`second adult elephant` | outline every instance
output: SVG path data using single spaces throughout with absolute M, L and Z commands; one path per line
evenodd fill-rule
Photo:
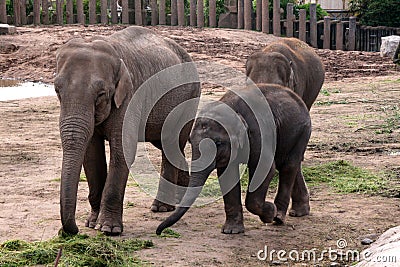
M 81 169 L 83 164 L 89 186 L 89 200 L 91 207 L 91 213 L 86 222 L 86 226 L 100 230 L 108 234 L 120 234 L 123 230 L 122 218 L 123 201 L 128 174 L 128 167 L 133 161 L 137 141 L 149 141 L 162 151 L 162 159 L 161 176 L 172 183 L 186 185 L 188 178 L 188 172 L 177 168 L 167 159 L 161 138 L 162 127 L 169 113 L 177 106 L 185 101 L 198 98 L 200 94 L 200 86 L 198 82 L 183 84 L 166 91 L 157 103 L 149 103 L 148 97 L 143 97 L 132 108 L 136 111 L 134 115 L 145 129 L 145 136 L 136 135 L 137 139 L 132 141 L 133 157 L 127 160 L 123 148 L 123 121 L 131 100 L 138 95 L 139 89 L 150 77 L 182 64 L 194 64 L 186 51 L 173 41 L 159 36 L 152 31 L 141 27 L 129 27 L 108 37 L 98 37 L 93 40 L 73 39 L 60 48 L 57 54 L 57 76 L 55 80 L 55 88 L 61 105 L 60 120 L 60 130 L 63 153 L 60 202 L 63 230 L 68 233 L 75 234 L 79 231 L 75 219 L 78 186 Z M 191 123 L 188 123 L 174 138 L 179 139 L 179 149 L 182 153 L 190 132 Z M 154 200 L 152 211 L 168 211 L 174 209 L 174 205 Z M 176 81 L 178 77 L 185 77 L 191 69 L 187 67 L 173 74 L 172 81 Z M 171 81 L 159 78 L 154 87 L 167 88 Z M 107 169 L 105 150 L 105 140 L 109 141 L 110 149 L 109 165 Z M 191 71 L 192 77 L 197 75 L 195 67 Z M 139 124 L 133 125 L 132 130 L 139 128 Z M 150 110 L 147 118 L 142 117 Z M 191 110 L 180 113 L 183 116 Z
M 312 48 L 305 43 L 295 38 L 283 38 L 278 41 L 271 43 L 262 51 L 253 53 L 248 59 L 246 63 L 246 76 L 250 78 L 254 83 L 267 83 L 278 84 L 290 88 L 302 98 L 309 110 L 318 95 L 324 81 L 325 73 L 323 65 L 319 57 Z

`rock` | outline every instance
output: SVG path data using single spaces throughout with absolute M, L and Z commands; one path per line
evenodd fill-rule
M 398 45 L 400 42 L 400 36 L 394 35 L 390 36 L 383 37 L 381 38 L 382 42 L 380 49 L 380 53 L 381 57 L 388 57 L 392 58 L 393 57 Z
M 372 239 L 368 238 L 365 238 L 361 240 L 361 244 L 364 245 L 369 245 L 373 243 L 374 241 Z
M 0 54 L 10 54 L 18 50 L 19 47 L 11 43 L 5 42 L 1 42 L 0 40 Z
M 398 267 L 400 260 L 400 226 L 390 229 L 380 236 L 378 240 L 373 243 L 369 248 L 360 253 L 360 262 L 354 266 L 359 267 L 373 267 L 377 266 L 394 267 Z M 384 265 L 377 265 L 377 262 L 384 263 Z
M 0 34 L 12 34 L 16 33 L 16 28 L 15 26 L 11 26 L 7 24 L 0 24 Z

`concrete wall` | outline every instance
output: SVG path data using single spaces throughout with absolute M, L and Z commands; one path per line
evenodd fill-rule
M 348 9 L 349 0 L 301 0 L 298 2 L 305 3 L 315 3 L 320 4 L 323 9 L 330 10 L 343 10 Z

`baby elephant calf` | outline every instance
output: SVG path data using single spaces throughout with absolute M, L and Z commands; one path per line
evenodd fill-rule
M 303 216 L 309 214 L 309 196 L 301 170 L 301 164 L 311 132 L 311 121 L 307 107 L 298 95 L 285 87 L 275 84 L 261 84 L 227 92 L 218 102 L 212 103 L 202 109 L 197 118 L 190 137 L 192 152 L 191 174 L 188 189 L 177 210 L 157 227 L 157 234 L 178 221 L 195 201 L 211 171 L 216 168 L 224 199 L 226 221 L 222 229 L 223 233 L 231 234 L 244 232 L 243 215 L 239 175 L 239 163 L 247 163 L 249 171 L 249 183 L 245 203 L 247 209 L 252 213 L 259 216 L 262 222 L 267 223 L 273 221 L 278 224 L 284 223 L 290 199 L 292 197 L 292 206 L 289 214 L 293 216 Z M 279 172 L 279 187 L 273 204 L 265 200 L 269 184 L 275 173 L 276 168 Z

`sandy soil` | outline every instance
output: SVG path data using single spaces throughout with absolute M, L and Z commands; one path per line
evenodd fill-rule
M 128 184 L 125 200 L 124 220 L 125 228 L 122 238 L 141 238 L 154 240 L 155 247 L 138 253 L 142 259 L 147 260 L 157 266 L 268 266 L 272 262 L 258 260 L 257 253 L 267 245 L 269 250 L 305 250 L 315 248 L 319 251 L 330 248 L 337 249 L 336 242 L 343 237 L 347 242 L 347 249 L 362 251 L 360 239 L 368 235 L 377 235 L 400 223 L 400 199 L 358 194 L 338 194 L 326 185 L 310 188 L 312 214 L 303 218 L 289 218 L 284 226 L 264 225 L 252 214 L 245 212 L 246 233 L 238 235 L 226 235 L 219 233 L 225 217 L 221 200 L 206 206 L 192 209 L 172 228 L 181 234 L 181 238 L 160 238 L 155 236 L 155 229 L 167 214 L 152 214 L 149 209 L 153 197 L 142 192 L 131 179 Z M 321 93 L 312 109 L 313 131 L 304 164 L 311 165 L 343 158 L 357 165 L 376 171 L 391 171 L 397 174 L 397 184 L 400 180 L 400 139 L 399 128 L 390 133 L 377 134 L 378 131 L 392 126 L 390 119 L 399 116 L 400 82 L 400 71 L 387 59 L 383 59 L 376 53 L 318 50 L 327 70 L 327 80 Z M 15 101 L 0 102 L 1 122 L 0 134 L 0 241 L 11 239 L 40 240 L 54 237 L 61 226 L 59 212 L 59 182 L 62 154 L 58 130 L 59 103 L 55 96 Z M 11 78 L 52 83 L 55 69 L 55 50 L 71 37 L 81 36 L 87 38 L 95 34 L 107 35 L 123 27 L 74 27 L 20 28 L 17 35 L 0 37 L 0 78 Z M 252 52 L 263 47 L 275 37 L 259 33 L 233 30 L 157 27 L 156 31 L 163 35 L 171 37 L 188 50 L 195 60 L 207 60 L 223 64 L 243 72 L 245 59 Z M 82 232 L 91 233 L 95 231 L 84 228 L 84 221 L 89 211 L 87 183 L 81 181 L 78 194 L 77 222 Z M 221 93 L 220 89 L 210 84 L 205 84 L 204 93 L 216 99 Z M 159 161 L 160 154 L 151 148 L 149 155 L 154 162 Z M 299 266 L 308 266 L 313 262 L 297 262 Z M 330 264 L 326 258 L 322 266 Z M 267 198 L 274 197 L 272 191 Z

